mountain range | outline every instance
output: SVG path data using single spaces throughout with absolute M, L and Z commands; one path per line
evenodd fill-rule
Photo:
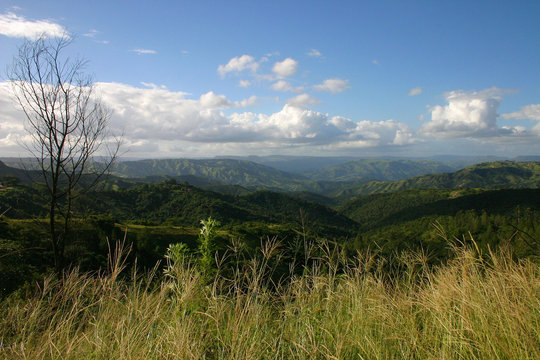
M 398 191 L 415 188 L 427 189 L 482 188 L 488 189 L 509 188 L 540 188 L 540 162 L 491 161 L 461 168 L 449 159 L 444 161 L 403 159 L 365 159 L 331 158 L 325 160 L 330 166 L 313 169 L 313 163 L 317 158 L 311 158 L 310 171 L 289 172 L 251 161 L 240 159 L 174 159 L 123 161 L 115 163 L 107 183 L 120 187 L 127 187 L 142 183 L 156 183 L 171 178 L 178 182 L 185 182 L 218 192 L 235 195 L 247 193 L 256 190 L 267 190 L 290 193 L 299 198 L 324 203 L 329 198 L 344 200 L 355 196 Z M 14 176 L 27 183 L 39 180 L 41 174 L 34 170 L 25 170 L 7 165 L 0 161 L 0 178 L 9 175 Z M 295 164 L 305 158 L 273 158 L 267 157 L 267 161 Z

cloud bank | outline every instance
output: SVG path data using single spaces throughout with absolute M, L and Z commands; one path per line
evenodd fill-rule
M 366 121 L 357 122 L 340 116 L 334 116 L 309 109 L 305 106 L 317 101 L 303 93 L 276 112 L 269 114 L 239 111 L 242 107 L 254 105 L 258 99 L 254 96 L 234 102 L 223 95 L 210 91 L 195 98 L 189 98 L 187 93 L 171 91 L 165 88 L 146 83 L 144 87 L 134 87 L 122 83 L 96 83 L 96 92 L 104 105 L 110 108 L 113 113 L 110 124 L 113 133 L 123 133 L 126 145 L 131 152 L 152 153 L 154 157 L 181 152 L 176 156 L 182 156 L 187 149 L 199 148 L 222 153 L 226 148 L 247 153 L 252 149 L 293 149 L 301 147 L 307 150 L 312 149 L 352 149 L 383 146 L 400 146 L 415 143 L 414 133 L 405 124 L 392 120 L 376 122 Z M 25 135 L 22 125 L 24 115 L 15 108 L 9 96 L 9 84 L 0 82 L 0 146 L 16 146 L 16 138 L 22 139 Z
M 497 111 L 504 96 L 508 91 L 495 88 L 478 91 L 457 90 L 445 94 L 446 104 L 431 107 L 431 120 L 426 122 L 417 132 L 402 122 L 391 119 L 381 121 L 355 120 L 310 109 L 311 105 L 317 105 L 321 101 L 304 92 L 287 100 L 281 108 L 269 113 L 246 111 L 246 107 L 254 107 L 259 99 L 255 96 L 234 100 L 212 91 L 196 96 L 144 82 L 140 88 L 120 83 L 100 82 L 95 84 L 96 95 L 113 113 L 109 126 L 113 133 L 124 134 L 124 141 L 131 154 L 150 157 L 171 156 L 211 156 L 217 154 L 270 154 L 274 153 L 333 154 L 357 154 L 389 152 L 396 154 L 409 154 L 416 149 L 429 149 L 434 153 L 443 146 L 460 143 L 458 153 L 471 149 L 492 149 L 499 152 L 509 148 L 538 150 L 540 124 L 529 130 L 521 126 L 499 126 L 497 122 L 498 116 L 507 119 L 528 119 L 540 122 L 540 105 L 528 105 L 515 112 L 499 115 Z M 14 106 L 9 83 L 0 81 L 0 143 L 4 156 L 18 156 L 22 150 L 20 144 L 25 142 L 28 137 L 24 129 L 24 114 Z

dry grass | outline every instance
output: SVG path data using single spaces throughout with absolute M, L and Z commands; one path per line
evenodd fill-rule
M 504 251 L 479 255 L 475 249 L 456 247 L 453 259 L 443 267 L 428 267 L 423 254 L 402 255 L 403 272 L 391 279 L 383 274 L 381 262 L 368 254 L 359 255 L 352 264 L 339 253 L 324 246 L 324 255 L 304 270 L 304 274 L 281 284 L 272 284 L 269 280 L 272 260 L 280 256 L 276 242 L 269 242 L 261 255 L 235 271 L 228 280 L 218 274 L 210 284 L 199 269 L 183 257 L 169 258 L 166 276 L 157 280 L 153 273 L 140 278 L 134 271 L 129 282 L 118 280 L 122 267 L 121 254 L 117 254 L 107 275 L 93 276 L 72 271 L 61 281 L 46 279 L 35 297 L 22 301 L 10 300 L 4 304 L 0 321 L 0 358 L 13 359 L 540 359 L 540 266 L 529 261 L 515 261 Z

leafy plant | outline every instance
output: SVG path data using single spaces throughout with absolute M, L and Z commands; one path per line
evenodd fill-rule
M 202 225 L 198 239 L 199 244 L 198 251 L 200 256 L 199 261 L 200 266 L 203 273 L 209 276 L 215 271 L 215 253 L 217 248 L 216 241 L 215 242 L 217 235 L 215 229 L 220 226 L 220 223 L 216 220 L 210 217 L 206 220 L 201 220 L 201 225 Z

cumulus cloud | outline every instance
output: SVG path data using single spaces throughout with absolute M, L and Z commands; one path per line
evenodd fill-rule
M 272 68 L 272 70 L 276 76 L 281 77 L 286 77 L 294 75 L 296 73 L 298 66 L 298 62 L 295 60 L 291 58 L 286 58 L 286 59 L 280 62 L 276 62 Z
M 315 105 L 320 104 L 320 100 L 316 99 L 308 94 L 304 93 L 296 96 L 288 100 L 287 99 L 287 104 L 292 105 L 298 107 L 305 107 L 308 105 Z
M 470 91 L 458 90 L 449 92 L 445 95 L 447 103 L 445 106 L 438 105 L 431 107 L 431 121 L 426 123 L 421 127 L 420 132 L 425 135 L 441 138 L 476 137 L 486 137 L 504 135 L 519 134 L 523 133 L 519 129 L 505 128 L 499 128 L 497 125 L 497 111 L 502 100 L 502 96 L 510 91 L 496 88 L 491 88 L 480 91 Z
M 392 120 L 377 122 L 364 121 L 358 122 L 342 117 L 329 115 L 291 103 L 286 105 L 280 110 L 269 115 L 251 112 L 238 112 L 227 114 L 226 110 L 254 105 L 258 99 L 254 96 L 243 100 L 233 101 L 224 96 L 211 91 L 194 98 L 183 92 L 175 92 L 153 84 L 137 87 L 116 83 L 96 83 L 96 93 L 104 104 L 112 110 L 110 126 L 113 133 L 123 133 L 126 146 L 131 151 L 152 156 L 177 153 L 201 155 L 200 151 L 222 152 L 226 149 L 238 151 L 242 149 L 267 149 L 280 151 L 286 149 L 313 149 L 350 148 L 405 145 L 414 142 L 413 134 L 406 125 Z M 22 126 L 24 115 L 15 108 L 9 96 L 9 84 L 0 82 L 0 142 L 3 152 L 18 148 L 16 140 L 26 136 Z M 299 101 L 300 105 L 316 101 L 309 100 Z
M 11 12 L 4 14 L 0 14 L 0 34 L 8 37 L 27 38 L 35 40 L 42 36 L 47 37 L 64 37 L 69 38 L 69 32 L 62 26 L 49 20 L 28 20 L 22 16 L 19 16 Z
M 367 146 L 392 145 L 407 145 L 417 142 L 413 132 L 406 124 L 398 122 L 392 119 L 383 121 L 376 122 L 364 120 L 365 121 L 355 122 L 346 118 L 337 116 L 331 119 L 331 123 L 341 130 L 347 132 L 347 139 L 343 139 L 343 143 L 349 143 L 354 142 L 362 147 Z
M 231 106 L 231 102 L 227 99 L 225 95 L 217 95 L 212 91 L 209 92 L 201 95 L 200 98 L 200 104 L 201 104 L 203 108 L 212 109 L 216 109 L 229 107 Z
M 148 49 L 137 48 L 130 51 L 137 53 L 135 54 L 141 55 L 156 54 L 157 52 L 156 50 Z
M 414 87 L 416 88 L 411 89 L 408 94 L 408 96 L 416 96 L 421 94 L 422 92 L 422 91 L 421 87 Z
M 339 93 L 344 91 L 349 88 L 350 88 L 348 81 L 349 80 L 345 80 L 336 78 L 331 78 L 333 79 L 328 79 L 323 81 L 323 83 L 316 85 L 313 87 L 315 91 L 321 91 L 333 93 Z
M 234 72 L 241 72 L 245 70 L 249 70 L 253 72 L 256 72 L 259 66 L 259 63 L 255 61 L 255 60 L 252 56 L 244 54 L 244 55 L 230 59 L 226 65 L 218 65 L 218 72 L 223 78 L 227 73 Z
M 294 87 L 288 82 L 284 80 L 280 80 L 275 83 L 271 85 L 271 88 L 276 91 L 287 92 L 299 92 L 304 90 L 304 87 L 300 86 L 298 87 Z

